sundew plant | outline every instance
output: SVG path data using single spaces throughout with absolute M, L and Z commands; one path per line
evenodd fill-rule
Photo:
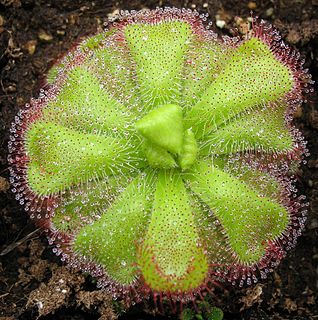
M 220 284 L 230 283 L 237 286 L 250 285 L 267 276 L 293 246 L 303 227 L 306 209 L 305 198 L 297 193 L 294 174 L 307 149 L 301 134 L 292 124 L 293 114 L 303 101 L 305 93 L 310 91 L 312 81 L 298 53 L 282 42 L 278 32 L 269 24 L 255 19 L 248 34 L 243 38 L 219 37 L 205 25 L 206 18 L 191 10 L 167 8 L 148 11 L 124 12 L 104 31 L 86 39 L 69 52 L 49 70 L 46 85 L 37 99 L 33 99 L 17 115 L 11 129 L 10 153 L 11 181 L 16 198 L 38 225 L 48 232 L 49 240 L 62 260 L 95 276 L 99 285 L 113 294 L 136 302 L 152 296 L 155 301 L 165 299 L 184 302 L 195 299 Z

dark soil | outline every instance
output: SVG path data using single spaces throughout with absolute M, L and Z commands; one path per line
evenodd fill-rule
M 129 9 L 153 8 L 157 6 L 170 6 L 194 8 L 201 12 L 208 12 L 215 26 L 216 19 L 225 21 L 224 29 L 214 28 L 218 33 L 229 34 L 238 34 L 251 11 L 274 24 L 280 31 L 285 39 L 300 50 L 314 79 L 318 81 L 318 0 L 260 0 L 256 1 L 234 0 L 192 0 L 177 1 L 133 0 L 128 2 L 107 0 L 103 1 L 71 0 L 0 0 L 0 197 L 0 320 L 19 319 L 37 319 L 40 314 L 42 319 L 117 319 L 116 314 L 124 308 L 121 302 L 113 303 L 106 293 L 96 289 L 92 278 L 67 269 L 52 252 L 45 238 L 30 221 L 9 190 L 8 178 L 7 147 L 10 123 L 21 106 L 37 95 L 43 78 L 50 65 L 80 39 L 101 29 L 109 14 L 119 9 Z M 225 319 L 318 319 L 318 245 L 317 241 L 318 223 L 318 120 L 317 97 L 313 94 L 297 115 L 296 123 L 307 139 L 311 155 L 300 170 L 298 186 L 301 192 L 308 197 L 310 204 L 306 228 L 296 247 L 269 278 L 255 287 L 239 289 L 233 288 L 228 291 L 219 290 L 212 302 L 225 312 Z M 167 319 L 168 316 L 152 316 L 154 309 L 147 305 L 138 305 L 129 309 L 120 319 Z M 176 315 L 169 318 L 176 319 Z

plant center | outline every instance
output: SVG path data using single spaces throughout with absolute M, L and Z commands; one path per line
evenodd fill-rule
M 166 169 L 180 167 L 182 171 L 190 168 L 196 160 L 198 149 L 197 142 L 191 129 L 184 130 L 182 108 L 175 104 L 165 104 L 151 111 L 141 119 L 137 121 L 136 125 L 137 131 L 144 137 L 144 152 L 150 167 Z

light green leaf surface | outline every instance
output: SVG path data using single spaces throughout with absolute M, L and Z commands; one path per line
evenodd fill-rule
M 74 251 L 96 262 L 104 267 L 108 275 L 114 280 L 122 284 L 129 284 L 133 282 L 137 275 L 137 250 L 138 244 L 147 227 L 153 198 L 153 186 L 155 179 L 151 172 L 146 175 L 141 175 L 136 178 L 117 199 L 106 212 L 101 212 L 102 216 L 99 220 L 83 228 L 76 237 L 74 241 Z
M 125 107 L 118 102 L 107 93 L 101 85 L 97 77 L 84 67 L 77 67 L 70 71 L 61 91 L 58 95 L 56 99 L 49 103 L 43 110 L 43 118 L 48 121 L 52 121 L 72 129 L 76 129 L 87 132 L 108 132 L 121 131 L 130 120 L 129 114 Z
M 214 82 L 207 89 L 200 99 L 188 112 L 185 119 L 185 124 L 188 128 L 192 127 L 197 138 L 202 138 L 210 132 L 216 129 L 223 123 L 227 121 L 234 116 L 253 107 L 277 100 L 292 89 L 293 80 L 289 69 L 277 60 L 267 46 L 261 40 L 254 38 L 247 40 L 235 50 L 225 67 Z
M 208 264 L 195 226 L 193 209 L 190 205 L 190 200 L 181 177 L 176 171 L 160 171 L 156 188 L 150 220 L 146 234 L 139 255 L 138 261 L 144 280 L 152 289 L 160 291 L 175 292 L 181 291 L 184 292 L 195 288 L 201 284 L 207 276 L 208 268 Z
M 108 175 L 109 176 L 134 169 L 133 165 L 128 167 L 127 163 L 139 164 L 134 144 L 130 145 L 127 141 L 121 138 L 91 134 L 85 134 L 50 122 L 38 121 L 30 127 L 27 133 L 26 139 L 28 154 L 30 160 L 28 168 L 28 182 L 33 191 L 39 194 L 53 194 L 69 188 L 81 182 L 86 183 L 89 178 L 99 177 Z
M 182 85 L 182 71 L 184 63 L 186 51 L 191 40 L 191 28 L 188 23 L 181 21 L 175 21 L 156 24 L 131 24 L 124 28 L 124 32 L 129 49 L 133 59 L 136 63 L 136 67 L 137 79 L 143 104 L 143 110 L 148 111 L 156 106 L 169 103 L 179 104 Z
M 282 205 L 275 201 L 265 197 L 260 196 L 247 185 L 236 178 L 224 172 L 207 161 L 200 161 L 187 176 L 191 188 L 211 209 L 215 215 L 220 221 L 225 231 L 230 245 L 237 256 L 239 261 L 244 264 L 249 264 L 257 262 L 264 254 L 268 242 L 281 235 L 289 223 L 289 215 L 286 209 Z
M 284 104 L 283 106 L 269 107 L 259 110 L 251 110 L 250 112 L 239 115 L 236 119 L 231 119 L 231 121 L 209 135 L 204 140 L 204 147 L 200 150 L 202 155 L 214 154 L 215 155 L 227 154 L 248 151 L 275 152 L 284 152 L 291 151 L 294 145 L 293 138 L 290 131 L 286 126 L 284 115 L 286 108 Z

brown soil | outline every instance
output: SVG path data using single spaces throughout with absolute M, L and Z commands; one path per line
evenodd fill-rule
M 208 12 L 215 26 L 216 19 L 226 21 L 223 30 L 216 28 L 217 32 L 225 34 L 238 33 L 252 10 L 259 16 L 272 22 L 281 32 L 284 38 L 297 47 L 306 60 L 306 67 L 310 68 L 314 80 L 318 80 L 318 0 L 260 0 L 256 1 L 234 0 L 187 0 L 181 1 L 147 0 L 143 1 L 133 0 L 126 3 L 120 0 L 97 0 L 93 1 L 81 0 L 0 0 L 0 194 L 0 320 L 19 319 L 74 319 L 116 319 L 118 311 L 125 309 L 121 302 L 112 303 L 111 298 L 104 292 L 96 290 L 93 278 L 67 269 L 52 252 L 45 238 L 27 217 L 9 189 L 8 180 L 7 145 L 10 125 L 19 107 L 37 95 L 42 79 L 49 67 L 56 59 L 84 36 L 93 33 L 102 28 L 109 14 L 119 9 L 130 9 L 153 8 L 157 6 L 170 6 L 194 8 L 201 12 Z M 306 228 L 296 247 L 269 278 L 252 288 L 221 290 L 213 299 L 213 303 L 225 312 L 225 319 L 318 319 L 317 299 L 318 295 L 318 247 L 317 243 L 318 221 L 318 119 L 317 98 L 313 95 L 298 113 L 297 124 L 306 137 L 311 154 L 306 165 L 303 165 L 299 173 L 299 190 L 308 197 L 310 204 Z M 120 319 L 167 319 L 168 316 L 153 317 L 153 308 L 147 304 L 131 307 Z

